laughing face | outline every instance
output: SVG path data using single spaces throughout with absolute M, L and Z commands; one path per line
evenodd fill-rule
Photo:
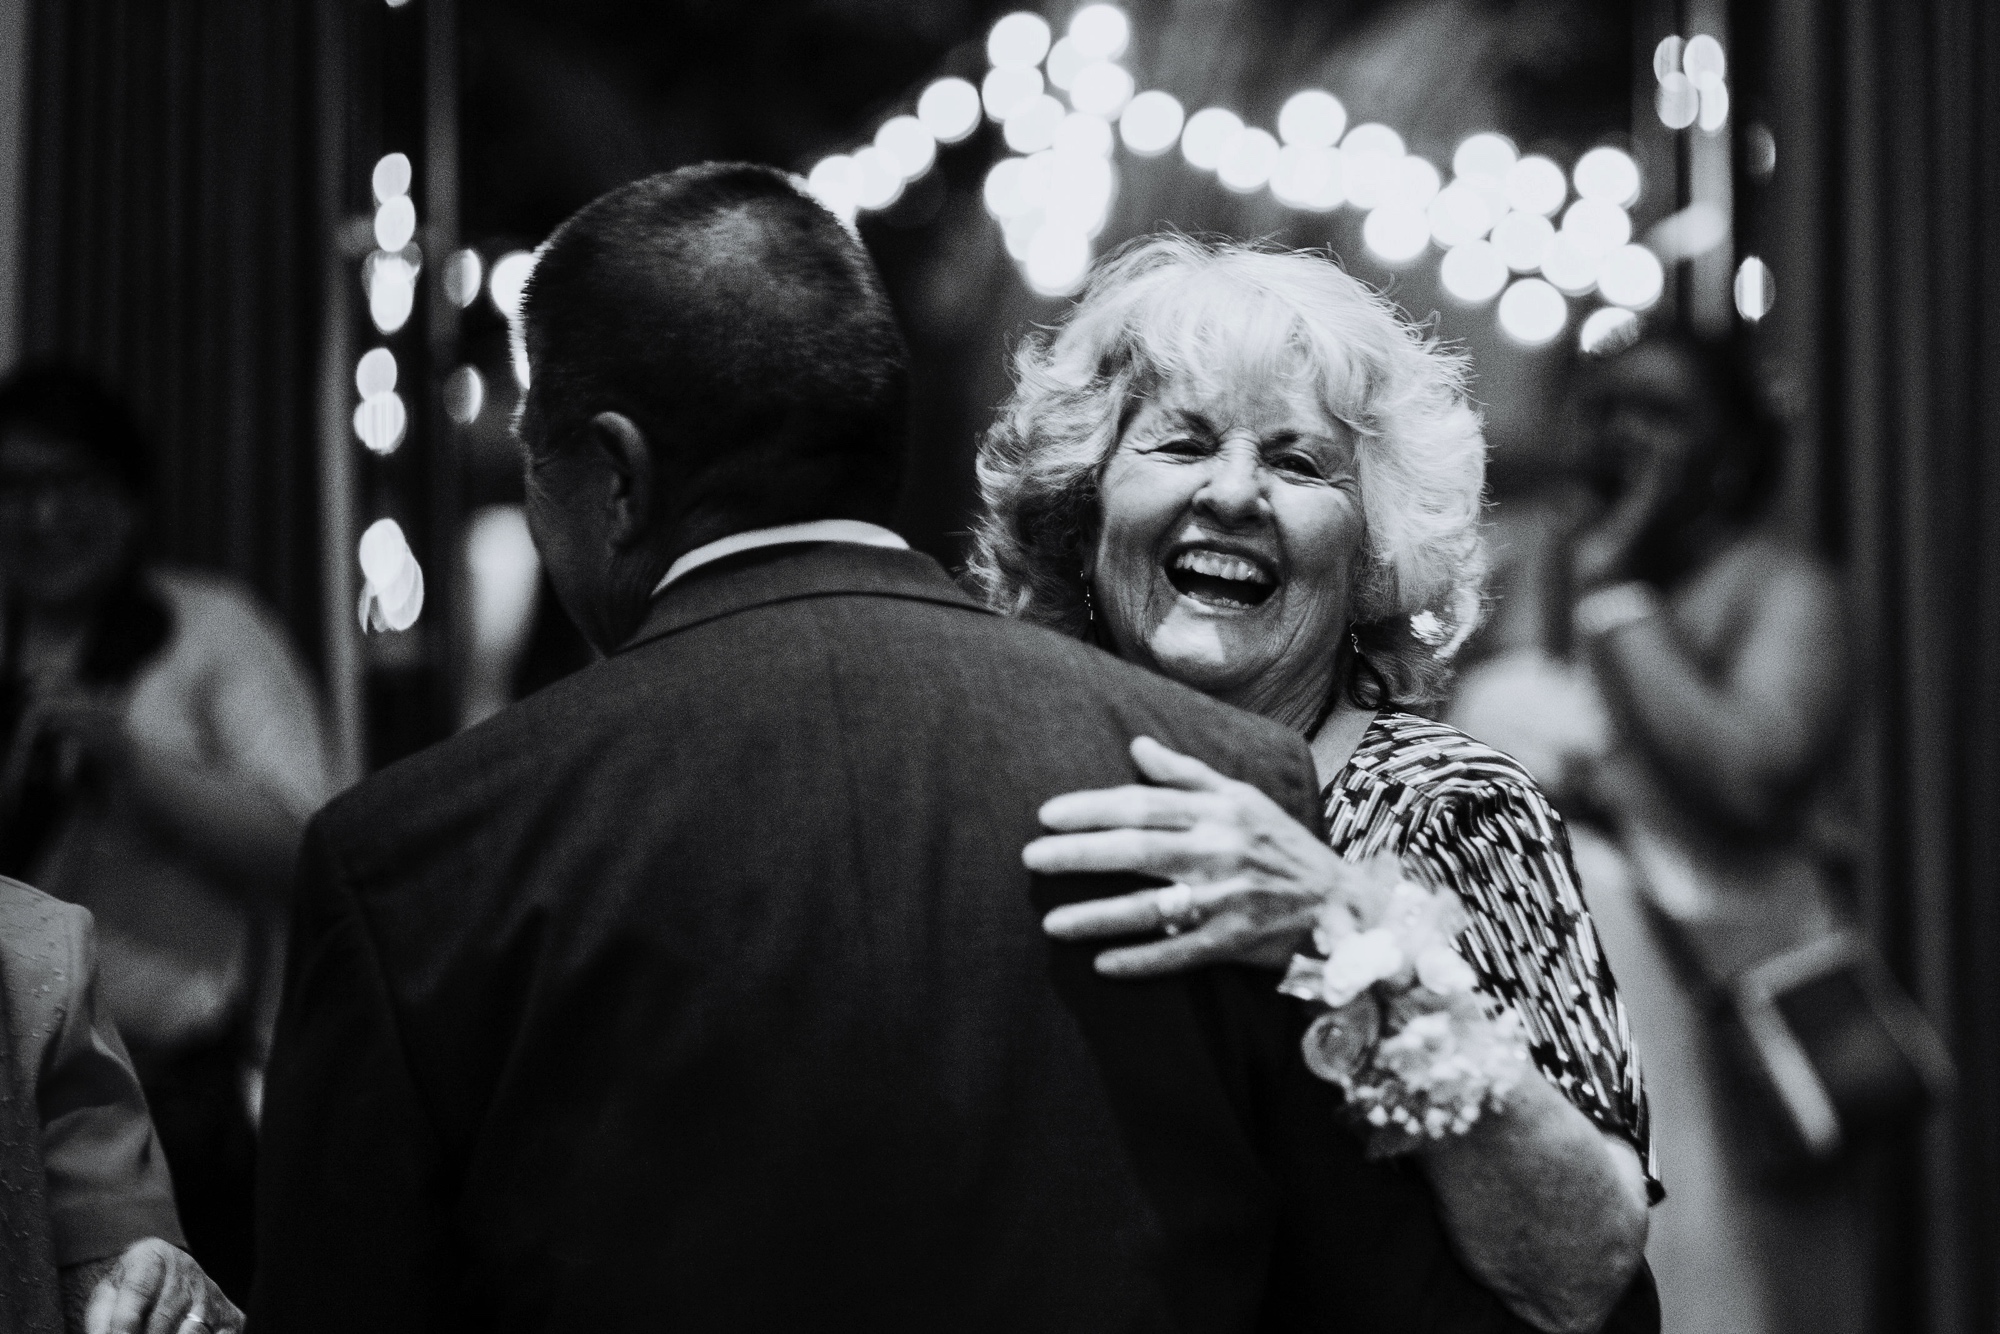
M 1214 389 L 1172 383 L 1137 412 L 1107 463 L 1100 494 L 1101 528 L 1087 568 L 1097 610 L 1121 656 L 1232 703 L 1297 727 L 1310 723 L 1328 694 L 1336 651 L 1348 622 L 1350 590 L 1364 530 L 1351 429 L 1327 416 L 1310 385 L 1280 375 L 1228 376 L 1234 382 Z

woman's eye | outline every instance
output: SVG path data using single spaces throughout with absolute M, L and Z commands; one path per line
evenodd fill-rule
M 1162 442 L 1156 446 L 1156 452 L 1176 457 L 1190 458 L 1201 457 L 1210 452 L 1208 447 L 1198 440 L 1187 437 L 1175 437 Z
M 1271 465 L 1275 470 L 1298 476 L 1320 479 L 1324 477 L 1324 471 L 1317 460 L 1308 455 L 1297 453 L 1286 453 L 1271 459 Z

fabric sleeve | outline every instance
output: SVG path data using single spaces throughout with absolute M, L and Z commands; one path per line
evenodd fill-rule
M 75 988 L 73 1002 L 59 1009 L 56 1030 L 45 1047 L 38 1079 L 47 1198 L 57 1267 L 65 1267 L 115 1255 L 139 1240 L 155 1236 L 185 1249 L 169 1172 L 137 1078 L 120 1037 L 98 1001 L 94 939 L 88 915 L 78 913 L 79 930 L 64 932 L 70 965 L 54 976 L 70 980 Z
M 332 792 L 325 739 L 316 695 L 305 671 L 280 629 L 244 595 L 231 589 L 219 595 L 200 624 L 210 668 L 207 707 L 210 735 L 227 769 L 254 784 L 301 822 L 321 806 Z
M 1416 868 L 1460 895 L 1471 919 L 1464 946 L 1484 994 L 1519 1011 L 1529 1032 L 1533 1059 L 1541 1073 L 1599 1128 L 1631 1143 L 1645 1166 L 1648 1195 L 1655 1202 L 1664 1197 L 1652 1151 L 1647 1100 L 1625 1010 L 1583 899 L 1564 823 L 1541 792 L 1529 783 L 1493 783 L 1443 796 L 1415 827 L 1405 852 Z
M 267 1079 L 257 1189 L 258 1274 L 251 1305 L 252 1327 L 293 1331 L 420 1331 L 458 1327 L 451 1301 L 459 1282 L 449 1237 L 451 1192 L 440 1140 L 414 1083 L 376 947 L 355 894 L 343 881 L 332 842 L 318 818 L 308 826 L 302 855 L 288 975 Z

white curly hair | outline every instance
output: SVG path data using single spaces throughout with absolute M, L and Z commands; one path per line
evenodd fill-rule
M 1026 338 L 1015 355 L 1016 387 L 977 451 L 977 477 L 983 502 L 968 572 L 990 606 L 1080 637 L 1089 623 L 1081 559 L 1099 529 L 1099 487 L 1107 461 L 1140 404 L 1169 382 L 1212 383 L 1218 373 L 1260 372 L 1308 378 L 1328 415 L 1355 431 L 1366 539 L 1348 604 L 1360 658 L 1344 683 L 1351 699 L 1365 707 L 1419 707 L 1436 701 L 1450 679 L 1450 659 L 1479 621 L 1485 564 L 1480 521 L 1486 450 L 1479 417 L 1465 392 L 1469 360 L 1412 324 L 1393 305 L 1322 255 L 1164 234 L 1138 240 L 1103 262 L 1061 325 Z

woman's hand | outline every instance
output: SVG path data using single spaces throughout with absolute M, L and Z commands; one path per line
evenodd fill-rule
M 1166 879 L 1183 888 L 1144 891 L 1056 908 L 1044 920 L 1045 931 L 1060 940 L 1091 940 L 1182 927 L 1162 940 L 1107 950 L 1095 960 L 1098 972 L 1119 977 L 1155 976 L 1222 962 L 1248 963 L 1278 969 L 1309 944 L 1317 907 L 1340 884 L 1345 864 L 1315 832 L 1303 827 L 1255 786 L 1224 777 L 1200 761 L 1141 736 L 1130 745 L 1133 758 L 1151 784 L 1075 792 L 1051 799 L 1040 809 L 1041 822 L 1053 832 L 1028 844 L 1022 856 L 1027 869 L 1041 874 L 1134 873 Z
M 163 1240 L 151 1238 L 136 1243 L 123 1252 L 93 1290 L 85 1318 L 86 1334 L 240 1334 L 245 1324 L 243 1313 L 223 1294 L 192 1257 Z

